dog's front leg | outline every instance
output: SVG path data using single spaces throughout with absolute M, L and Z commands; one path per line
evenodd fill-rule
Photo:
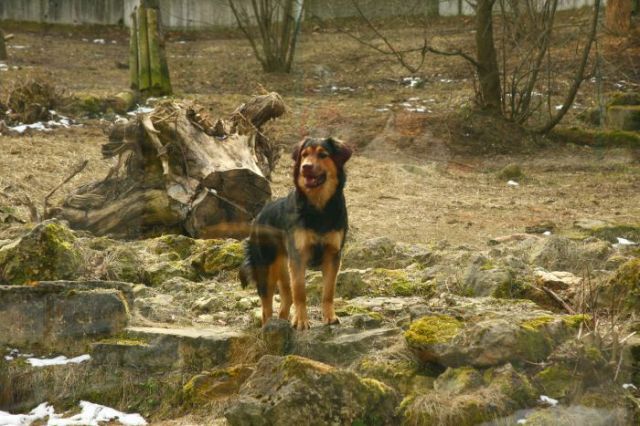
M 340 252 L 330 247 L 326 247 L 322 263 L 323 283 L 322 306 L 323 318 L 323 322 L 328 325 L 337 324 L 340 322 L 335 313 L 334 306 L 334 299 L 337 275 L 340 267 Z
M 289 261 L 289 267 L 291 286 L 295 310 L 292 321 L 292 326 L 299 330 L 309 329 L 310 325 L 307 313 L 305 283 L 305 272 L 306 262 L 299 258 L 291 258 Z

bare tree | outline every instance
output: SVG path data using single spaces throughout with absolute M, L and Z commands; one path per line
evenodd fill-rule
M 484 108 L 502 114 L 506 119 L 522 124 L 529 124 L 535 114 L 537 120 L 533 127 L 538 131 L 546 133 L 559 123 L 573 103 L 578 90 L 585 77 L 593 43 L 596 39 L 601 0 L 595 0 L 592 17 L 585 35 L 573 37 L 576 43 L 582 46 L 577 68 L 572 73 L 571 84 L 559 108 L 549 109 L 546 119 L 539 114 L 546 102 L 548 108 L 557 95 L 553 82 L 555 75 L 565 71 L 556 69 L 550 47 L 556 35 L 554 28 L 558 0 L 478 0 L 468 3 L 475 8 L 475 52 L 466 52 L 461 48 L 442 48 L 434 44 L 427 34 L 432 31 L 426 18 L 420 21 L 423 25 L 423 37 L 413 46 L 397 46 L 384 33 L 365 13 L 358 0 L 350 0 L 359 17 L 369 31 L 369 37 L 364 37 L 352 31 L 342 30 L 345 34 L 380 53 L 393 57 L 406 69 L 415 74 L 426 62 L 426 55 L 430 53 L 464 58 L 472 67 L 478 80 L 477 97 L 479 105 Z M 497 35 L 494 26 L 497 21 L 499 25 Z M 577 27 L 573 33 L 580 34 Z M 498 14 L 494 13 L 499 4 Z
M 632 0 L 608 0 L 606 6 L 605 21 L 605 25 L 608 30 L 617 34 L 624 34 L 630 31 L 632 7 Z
M 303 15 L 304 5 L 304 0 L 251 0 L 249 5 L 237 0 L 227 0 L 239 27 L 250 43 L 254 53 L 265 72 L 283 72 L 287 73 L 291 71 Z

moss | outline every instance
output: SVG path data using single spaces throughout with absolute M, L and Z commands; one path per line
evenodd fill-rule
M 524 177 L 524 174 L 521 168 L 518 164 L 513 163 L 509 164 L 503 168 L 497 173 L 497 177 L 502 180 L 518 179 Z
M 593 318 L 587 314 L 577 314 L 575 315 L 569 315 L 562 317 L 562 320 L 565 325 L 570 328 L 577 329 L 579 328 L 581 324 L 590 322 Z
M 408 330 L 404 334 L 406 340 L 410 347 L 421 347 L 426 345 L 430 345 L 449 342 L 458 335 L 463 326 L 462 323 L 453 317 L 446 315 L 436 315 L 432 316 L 425 316 L 413 322 Z
M 494 297 L 504 299 L 519 299 L 525 297 L 527 293 L 531 286 L 529 284 L 519 280 L 509 280 L 500 283 L 493 292 L 492 295 Z
M 453 394 L 458 394 L 469 391 L 483 384 L 482 376 L 477 370 L 471 367 L 462 367 L 458 368 L 449 368 L 441 375 L 437 378 L 434 384 L 434 388 L 438 391 L 442 391 L 449 392 Z
M 432 296 L 434 292 L 434 288 L 432 284 L 411 279 L 407 271 L 400 269 L 375 268 L 372 272 L 373 291 L 371 292 L 376 296 L 398 296 L 402 297 L 419 296 L 423 296 L 427 297 Z
M 199 254 L 195 256 L 193 263 L 204 275 L 215 275 L 223 271 L 236 269 L 240 266 L 244 258 L 244 249 L 241 243 L 236 241 L 210 240 L 207 244 L 205 249 Z
M 610 294 L 611 300 L 623 300 L 626 308 L 629 310 L 637 310 L 640 303 L 640 258 L 633 258 L 620 266 L 614 275 L 610 280 L 606 289 Z
M 406 392 L 410 390 L 419 372 L 419 368 L 415 361 L 409 358 L 401 357 L 387 356 L 369 355 L 360 360 L 357 366 L 357 371 L 366 377 L 374 378 L 403 392 Z
M 254 371 L 251 367 L 244 365 L 237 365 L 235 366 L 216 370 L 210 373 L 204 373 L 196 375 L 185 384 L 182 390 L 184 404 L 190 406 L 205 405 L 219 399 L 227 398 L 237 393 L 244 382 Z
M 73 233 L 55 220 L 42 222 L 27 234 L 17 241 L 5 246 L 0 249 L 0 280 L 12 284 L 22 284 L 32 281 L 49 280 L 72 279 L 77 276 L 83 264 L 82 256 L 76 246 L 76 239 Z
M 611 225 L 593 228 L 588 231 L 589 235 L 608 241 L 612 243 L 617 243 L 617 238 L 620 237 L 635 241 L 640 241 L 640 225 L 634 224 L 619 224 L 615 225 Z
M 527 320 L 520 323 L 520 326 L 528 330 L 533 331 L 538 331 L 542 327 L 552 322 L 553 322 L 554 318 L 550 316 L 542 316 Z
M 536 375 L 535 378 L 536 383 L 541 387 L 544 394 L 553 398 L 558 399 L 566 397 L 570 392 L 573 386 L 572 384 L 575 380 L 575 378 L 571 371 L 565 367 L 560 365 L 554 365 L 543 370 Z
M 583 145 L 603 147 L 636 147 L 640 145 L 640 136 L 638 132 L 622 131 L 595 131 L 582 128 L 557 128 L 553 130 L 552 135 L 554 138 L 563 142 L 573 143 L 579 145 Z
M 149 346 L 148 340 L 143 338 L 121 337 L 112 337 L 114 338 L 102 339 L 96 343 L 109 345 L 132 346 Z
M 137 251 L 131 247 L 125 245 L 117 246 L 108 250 L 104 258 L 106 266 L 106 278 L 126 282 L 137 283 L 143 280 L 143 274 L 142 261 Z

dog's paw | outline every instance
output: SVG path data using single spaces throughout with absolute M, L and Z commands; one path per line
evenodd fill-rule
M 296 314 L 293 319 L 291 325 L 292 323 L 292 327 L 300 331 L 307 330 L 310 328 L 310 323 L 306 314 L 304 314 L 300 315 Z
M 327 318 L 324 319 L 324 324 L 329 326 L 332 325 L 336 325 L 340 324 L 340 321 L 338 317 L 334 316 L 333 317 Z

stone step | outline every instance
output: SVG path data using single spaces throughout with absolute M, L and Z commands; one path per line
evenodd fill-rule
M 228 327 L 206 328 L 184 327 L 161 327 L 128 327 L 125 331 L 125 337 L 116 339 L 108 339 L 94 344 L 92 354 L 94 361 L 100 365 L 111 365 L 115 367 L 129 368 L 152 371 L 167 370 L 195 372 L 217 367 L 232 362 L 241 362 L 243 356 L 246 352 L 249 336 L 237 330 Z

